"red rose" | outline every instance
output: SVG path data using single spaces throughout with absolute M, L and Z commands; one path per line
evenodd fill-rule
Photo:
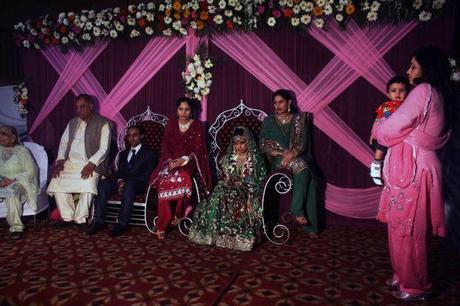
M 59 31 L 63 34 L 67 32 L 67 28 L 65 26 L 61 26 L 59 29 Z
M 208 5 L 207 1 L 201 1 L 200 0 L 199 5 L 201 9 L 202 10 L 203 10 L 207 11 Z
M 284 8 L 283 11 L 284 16 L 289 18 L 293 16 L 293 12 L 292 9 L 288 8 Z
M 229 29 L 233 29 L 234 25 L 232 21 L 231 20 L 227 20 L 226 23 L 227 28 Z
M 47 45 L 49 45 L 51 41 L 50 41 L 49 37 L 45 37 L 44 39 L 44 43 Z
M 138 20 L 138 24 L 140 27 L 144 27 L 146 22 L 144 18 Z

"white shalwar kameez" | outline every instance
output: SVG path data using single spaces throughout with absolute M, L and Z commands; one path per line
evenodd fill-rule
M 86 154 L 84 138 L 85 138 L 86 122 L 79 119 L 78 126 L 75 132 L 75 136 L 69 151 L 68 158 L 64 164 L 64 168 L 59 175 L 59 177 L 53 178 L 50 183 L 47 191 L 50 196 L 54 196 L 62 219 L 67 222 L 73 221 L 78 224 L 85 223 L 89 215 L 89 209 L 93 195 L 97 195 L 97 183 L 100 175 L 95 172 L 88 179 L 81 179 L 81 170 L 90 162 L 97 166 L 106 158 L 109 148 L 110 129 L 109 124 L 105 124 L 102 128 L 99 150 L 92 156 L 88 158 Z M 65 159 L 65 155 L 69 138 L 69 126 L 68 124 L 61 138 L 57 160 Z M 78 204 L 74 203 L 73 194 L 79 194 Z

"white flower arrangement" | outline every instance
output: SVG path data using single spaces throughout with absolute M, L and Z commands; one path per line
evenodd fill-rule
M 202 56 L 203 52 L 198 52 L 190 59 L 185 72 L 182 73 L 182 77 L 185 82 L 187 96 L 197 99 L 201 100 L 205 96 L 209 95 L 213 76 L 210 71 L 213 66 L 211 59 Z M 201 46 L 199 49 L 203 49 Z
M 449 57 L 449 62 L 451 70 L 450 80 L 454 82 L 460 82 L 460 72 L 457 68 L 457 63 L 455 59 Z
M 18 85 L 18 86 L 14 87 L 15 93 L 14 102 L 19 105 L 17 109 L 21 117 L 25 117 L 28 113 L 27 104 L 28 106 L 28 89 L 25 83 L 23 82 Z

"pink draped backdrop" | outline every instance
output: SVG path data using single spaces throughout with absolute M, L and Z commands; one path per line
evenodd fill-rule
M 200 120 L 212 122 L 218 113 L 237 104 L 236 94 L 250 105 L 270 112 L 270 92 L 280 88 L 290 88 L 296 95 L 299 109 L 314 113 L 316 155 L 320 156 L 319 167 L 327 181 L 324 198 L 327 209 L 341 215 L 358 218 L 375 218 L 380 189 L 376 187 L 356 188 L 337 186 L 348 185 L 346 178 L 361 176 L 357 185 L 371 186 L 367 177 L 367 167 L 372 159 L 372 152 L 366 143 L 371 122 L 373 108 L 384 99 L 386 81 L 395 74 L 393 67 L 397 67 L 400 74 L 405 70 L 410 52 L 416 47 L 411 31 L 422 31 L 424 26 L 408 23 L 397 26 L 387 25 L 362 29 L 351 21 L 345 32 L 330 24 L 327 32 L 312 28 L 309 36 L 302 36 L 287 31 L 281 39 L 276 32 L 266 33 L 236 33 L 231 35 L 217 36 L 210 39 L 209 51 L 215 62 L 214 81 L 210 96 L 203 99 L 203 110 Z M 153 38 L 149 41 L 133 43 L 133 52 L 126 59 L 117 58 L 124 70 L 119 69 L 112 75 L 118 75 L 120 79 L 104 74 L 103 69 L 113 70 L 102 64 L 107 62 L 108 50 L 116 55 L 119 42 L 99 43 L 79 54 L 75 53 L 61 54 L 55 49 L 47 49 L 41 53 L 57 73 L 58 79 L 48 78 L 54 85 L 46 95 L 46 86 L 42 89 L 43 103 L 40 111 L 36 113 L 31 129 L 32 136 L 40 143 L 40 126 L 45 125 L 45 130 L 49 130 L 47 117 L 63 109 L 62 103 L 69 101 L 68 91 L 75 95 L 84 92 L 94 95 L 100 101 L 100 112 L 111 119 L 118 125 L 125 125 L 125 119 L 140 112 L 141 107 L 136 105 L 150 105 L 153 110 L 166 115 L 174 115 L 173 100 L 183 94 L 183 87 L 178 85 L 185 63 L 184 57 L 180 55 L 184 47 L 187 56 L 192 56 L 200 42 L 198 37 L 190 33 L 185 39 Z M 384 58 L 395 48 L 403 49 L 406 57 L 396 56 L 399 67 Z M 288 48 L 275 42 L 284 39 L 295 43 L 293 55 L 287 56 Z M 341 165 L 343 171 L 336 171 L 337 160 L 351 161 L 346 165 Z M 162 97 L 157 100 L 139 102 L 141 96 Z M 122 115 L 131 104 L 137 107 L 138 111 Z M 164 99 L 170 104 L 167 112 L 161 110 Z M 349 92 L 356 85 L 361 91 L 355 95 Z M 305 51 L 316 52 L 317 60 L 308 58 L 311 53 Z M 437 39 L 442 43 L 452 43 L 445 37 Z M 362 112 L 363 108 L 355 103 L 364 103 L 367 113 Z M 427 43 L 431 43 L 435 38 L 434 31 Z M 328 151 L 330 157 L 317 153 Z M 60 134 L 56 132 L 53 136 L 56 141 Z M 369 104 L 368 97 L 377 100 Z M 340 180 L 340 173 L 345 173 L 344 179 Z M 98 62 L 100 54 L 105 59 Z M 357 114 L 349 113 L 351 107 Z M 309 47 L 298 53 L 298 48 L 304 48 Z M 110 78 L 112 86 L 105 80 Z

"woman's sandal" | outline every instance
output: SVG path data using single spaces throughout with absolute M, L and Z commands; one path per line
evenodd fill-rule
M 308 232 L 308 235 L 310 239 L 315 239 L 313 240 L 319 239 L 319 237 L 318 233 L 312 232 Z
M 392 294 L 394 297 L 399 299 L 405 302 L 413 302 L 417 303 L 426 302 L 429 298 L 431 294 L 431 292 L 426 292 L 419 294 L 410 294 L 410 293 L 399 290 L 397 291 L 393 291 Z
M 390 278 L 385 281 L 385 285 L 391 288 L 399 288 L 399 281 L 394 278 Z
M 173 220 L 171 222 L 171 226 L 176 227 L 179 223 L 180 220 L 175 216 Z
M 307 219 L 303 216 L 296 216 L 296 222 L 301 225 L 308 225 L 309 223 Z
M 165 238 L 165 232 L 163 231 L 158 231 L 157 229 L 156 235 L 159 240 L 164 240 Z

